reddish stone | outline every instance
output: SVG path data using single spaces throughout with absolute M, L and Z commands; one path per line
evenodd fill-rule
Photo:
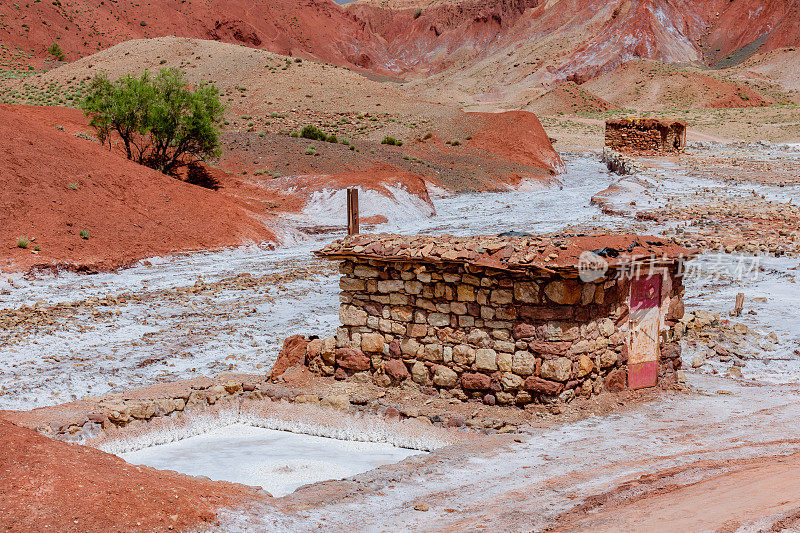
M 491 375 L 491 379 L 489 388 L 495 392 L 499 392 L 503 390 L 502 383 L 501 385 L 500 379 L 502 376 L 502 372 L 496 372 Z
M 289 367 L 296 366 L 301 366 L 305 364 L 306 350 L 309 341 L 303 335 L 295 335 L 285 339 L 282 349 L 270 373 L 270 377 L 274 378 L 283 374 Z
M 394 407 L 388 407 L 384 413 L 384 417 L 390 419 L 398 419 L 400 418 L 400 414 L 399 410 Z
M 340 367 L 341 368 L 337 368 L 334 374 L 334 378 L 339 381 L 344 380 L 348 378 L 348 374 L 346 370 L 345 369 Z
M 681 346 L 678 342 L 674 342 L 665 345 L 661 351 L 661 355 L 663 359 L 680 359 L 681 355 Z M 728 353 L 727 349 L 718 344 L 715 350 L 721 355 L 727 355 Z
M 475 317 L 479 317 L 480 315 L 480 310 L 481 306 L 475 302 L 468 302 L 467 305 L 467 313 L 471 316 Z
M 496 403 L 496 399 L 494 395 L 492 394 L 487 394 L 482 398 L 483 403 L 490 406 L 494 406 Z
M 467 390 L 482 390 L 489 389 L 491 383 L 491 379 L 487 374 L 473 373 L 466 373 L 462 375 L 462 387 Z
M 462 417 L 457 417 L 457 416 L 449 419 L 446 424 L 446 427 L 454 428 L 463 427 L 466 423 L 464 418 Z
M 536 328 L 532 324 L 524 323 L 520 323 L 515 325 L 513 329 L 513 337 L 516 339 L 525 339 L 534 338 L 536 335 Z
M 619 357 L 618 358 L 618 363 L 622 365 L 623 365 L 627 364 L 629 356 L 629 354 L 627 344 L 623 344 L 621 348 Z
M 530 351 L 536 354 L 551 354 L 560 356 L 566 354 L 572 343 L 567 341 L 557 341 L 553 342 L 543 341 L 532 341 L 528 343 Z
M 389 344 L 389 354 L 393 357 L 402 357 L 402 352 L 400 346 L 400 341 L 397 339 L 393 339 Z
M 518 312 L 518 316 L 534 320 L 559 320 L 572 319 L 574 315 L 575 306 L 562 306 L 552 305 L 550 306 L 520 306 Z
M 393 379 L 398 381 L 402 381 L 409 377 L 409 373 L 405 364 L 399 359 L 391 359 L 384 364 L 384 370 L 387 375 Z
M 530 376 L 525 380 L 524 389 L 540 394 L 543 394 L 553 396 L 559 394 L 562 390 L 563 384 L 547 380 L 534 376 Z
M 623 390 L 627 387 L 627 372 L 624 368 L 619 368 L 608 374 L 604 379 L 605 389 L 614 392 L 619 392 Z
M 336 364 L 340 367 L 350 370 L 357 371 L 362 371 L 369 370 L 371 365 L 370 358 L 365 355 L 361 350 L 353 348 L 338 348 L 336 351 Z
M 382 305 L 378 303 L 370 301 L 365 301 L 362 306 L 364 310 L 370 315 L 380 317 L 382 316 Z

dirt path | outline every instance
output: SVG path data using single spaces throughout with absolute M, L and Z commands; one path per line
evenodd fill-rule
M 460 450 L 444 451 L 358 476 L 353 481 L 329 482 L 324 490 L 310 487 L 275 501 L 274 505 L 247 513 L 227 512 L 222 525 L 228 531 L 250 530 L 274 523 L 282 526 L 281 530 L 311 529 L 317 527 L 378 531 L 397 530 L 459 531 L 484 529 L 510 531 L 570 530 L 581 531 L 656 530 L 668 528 L 672 531 L 733 530 L 740 526 L 767 523 L 766 530 L 793 512 L 800 494 L 800 484 L 794 478 L 800 463 L 800 431 L 795 423 L 800 411 L 800 389 L 796 386 L 748 385 L 717 377 L 693 376 L 694 393 L 665 393 L 663 399 L 620 409 L 614 414 L 527 432 L 516 442 L 509 437 L 506 445 L 485 447 L 467 459 Z M 424 502 L 430 510 L 417 512 L 413 507 Z

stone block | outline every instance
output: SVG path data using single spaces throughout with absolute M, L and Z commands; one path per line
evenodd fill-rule
M 473 373 L 466 373 L 461 376 L 462 387 L 466 390 L 484 390 L 489 389 L 491 383 L 491 379 L 487 374 Z
M 516 351 L 512 357 L 512 364 L 511 371 L 522 376 L 528 376 L 534 374 L 536 363 L 536 357 L 531 353 L 527 351 Z
M 490 301 L 495 304 L 504 305 L 513 303 L 513 292 L 510 290 L 500 289 L 496 289 L 491 291 Z
M 537 283 L 530 281 L 518 281 L 514 283 L 514 299 L 519 303 L 540 303 L 540 290 Z
M 501 384 L 504 390 L 516 390 L 521 388 L 524 384 L 524 379 L 514 373 L 509 372 L 505 372 L 500 379 Z
M 529 376 L 524 383 L 524 389 L 537 394 L 552 396 L 559 394 L 563 389 L 563 384 L 533 376 Z
M 565 382 L 569 380 L 572 370 L 572 361 L 565 357 L 555 359 L 547 360 L 542 363 L 540 374 L 542 378 L 554 381 Z
M 384 345 L 384 336 L 378 333 L 366 333 L 361 335 L 361 348 L 363 352 L 370 353 L 382 353 Z
M 454 362 L 463 366 L 470 366 L 475 362 L 476 350 L 470 346 L 462 344 L 453 347 L 452 354 L 453 360 Z
M 440 387 L 447 388 L 454 388 L 458 383 L 458 376 L 456 372 L 444 365 L 438 365 L 435 369 L 433 379 L 434 384 Z
M 497 362 L 498 370 L 505 372 L 510 372 L 512 368 L 512 357 L 513 359 L 512 353 L 498 352 L 497 357 Z
M 339 311 L 340 321 L 343 325 L 350 326 L 365 326 L 367 321 L 367 312 L 351 305 L 341 305 Z
M 370 369 L 371 363 L 370 358 L 365 355 L 361 350 L 353 348 L 338 348 L 336 351 L 336 364 L 341 367 L 349 370 L 360 371 L 364 371 Z
M 420 385 L 428 385 L 430 380 L 429 371 L 427 366 L 422 362 L 418 361 L 413 364 L 411 372 L 412 380 L 416 383 Z
M 478 369 L 493 371 L 497 370 L 497 353 L 492 349 L 486 348 L 476 349 L 476 358 L 475 363 Z
M 439 313 L 430 313 L 428 316 L 428 323 L 435 327 L 444 327 L 450 325 L 450 318 L 449 314 Z
M 544 291 L 548 299 L 556 304 L 567 305 L 576 305 L 580 300 L 582 292 L 580 284 L 576 282 L 564 280 L 554 280 L 547 284 Z
M 476 297 L 476 293 L 474 285 L 462 284 L 457 285 L 457 297 L 458 301 L 465 302 L 471 302 L 475 301 Z

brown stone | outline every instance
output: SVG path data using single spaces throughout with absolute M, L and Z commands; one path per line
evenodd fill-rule
M 518 313 L 520 317 L 536 321 L 545 320 L 564 320 L 573 319 L 575 312 L 575 307 L 567 305 L 551 305 L 547 306 L 519 306 Z
M 452 388 L 456 386 L 458 382 L 458 374 L 444 365 L 437 365 L 434 371 L 433 381 L 437 386 L 445 388 Z
M 594 367 L 594 363 L 592 359 L 586 355 L 581 355 L 578 362 L 578 377 L 583 377 L 591 373 Z
M 306 352 L 309 341 L 303 335 L 294 335 L 285 339 L 282 349 L 278 356 L 276 361 L 269 375 L 274 378 L 279 376 L 285 372 L 289 367 L 305 365 Z
M 554 280 L 547 284 L 544 291 L 549 300 L 557 304 L 566 305 L 576 305 L 580 300 L 582 291 L 580 285 L 576 282 L 564 280 Z
M 555 381 L 566 382 L 570 377 L 572 369 L 572 363 L 570 359 L 564 357 L 556 359 L 547 360 L 542 363 L 541 372 L 541 377 L 547 379 Z
M 382 353 L 384 344 L 384 336 L 378 333 L 366 333 L 361 335 L 361 350 L 367 353 Z
M 514 297 L 517 302 L 524 303 L 537 303 L 540 301 L 539 296 L 539 286 L 535 282 L 519 281 L 514 284 Z
M 556 341 L 552 342 L 542 341 L 532 341 L 528 343 L 530 351 L 537 354 L 544 354 L 563 355 L 567 353 L 572 343 L 565 341 Z
M 525 380 L 524 389 L 539 394 L 543 394 L 551 396 L 559 394 L 562 390 L 563 385 L 557 382 L 551 381 L 534 376 L 530 376 Z
M 336 351 L 336 364 L 340 367 L 355 371 L 364 371 L 370 369 L 370 358 L 365 355 L 361 350 L 353 348 L 338 348 Z
M 619 392 L 623 390 L 627 387 L 627 369 L 619 368 L 608 374 L 604 379 L 604 385 L 606 389 L 612 392 Z
M 462 375 L 461 381 L 463 388 L 467 390 L 484 390 L 489 389 L 491 383 L 491 379 L 487 374 L 473 373 L 466 373 Z
M 388 376 L 397 381 L 402 381 L 408 378 L 410 375 L 405 364 L 400 359 L 392 359 L 384 363 L 384 371 Z
M 534 325 L 526 323 L 519 323 L 514 326 L 512 333 L 515 339 L 525 339 L 534 338 L 536 335 L 536 328 Z

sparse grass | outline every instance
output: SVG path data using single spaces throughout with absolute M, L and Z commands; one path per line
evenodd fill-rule
M 17 240 L 17 247 L 19 248 L 26 249 L 29 247 L 30 243 L 31 242 L 29 238 L 25 237 L 19 237 Z
M 398 146 L 402 146 L 403 142 L 390 136 L 386 136 L 381 142 L 381 144 L 387 145 Z
M 71 183 L 68 185 L 70 189 L 74 191 L 74 190 L 78 190 L 79 186 L 78 183 Z
M 79 234 L 80 238 L 84 240 L 88 240 L 89 238 L 89 232 L 86 230 L 80 230 Z

